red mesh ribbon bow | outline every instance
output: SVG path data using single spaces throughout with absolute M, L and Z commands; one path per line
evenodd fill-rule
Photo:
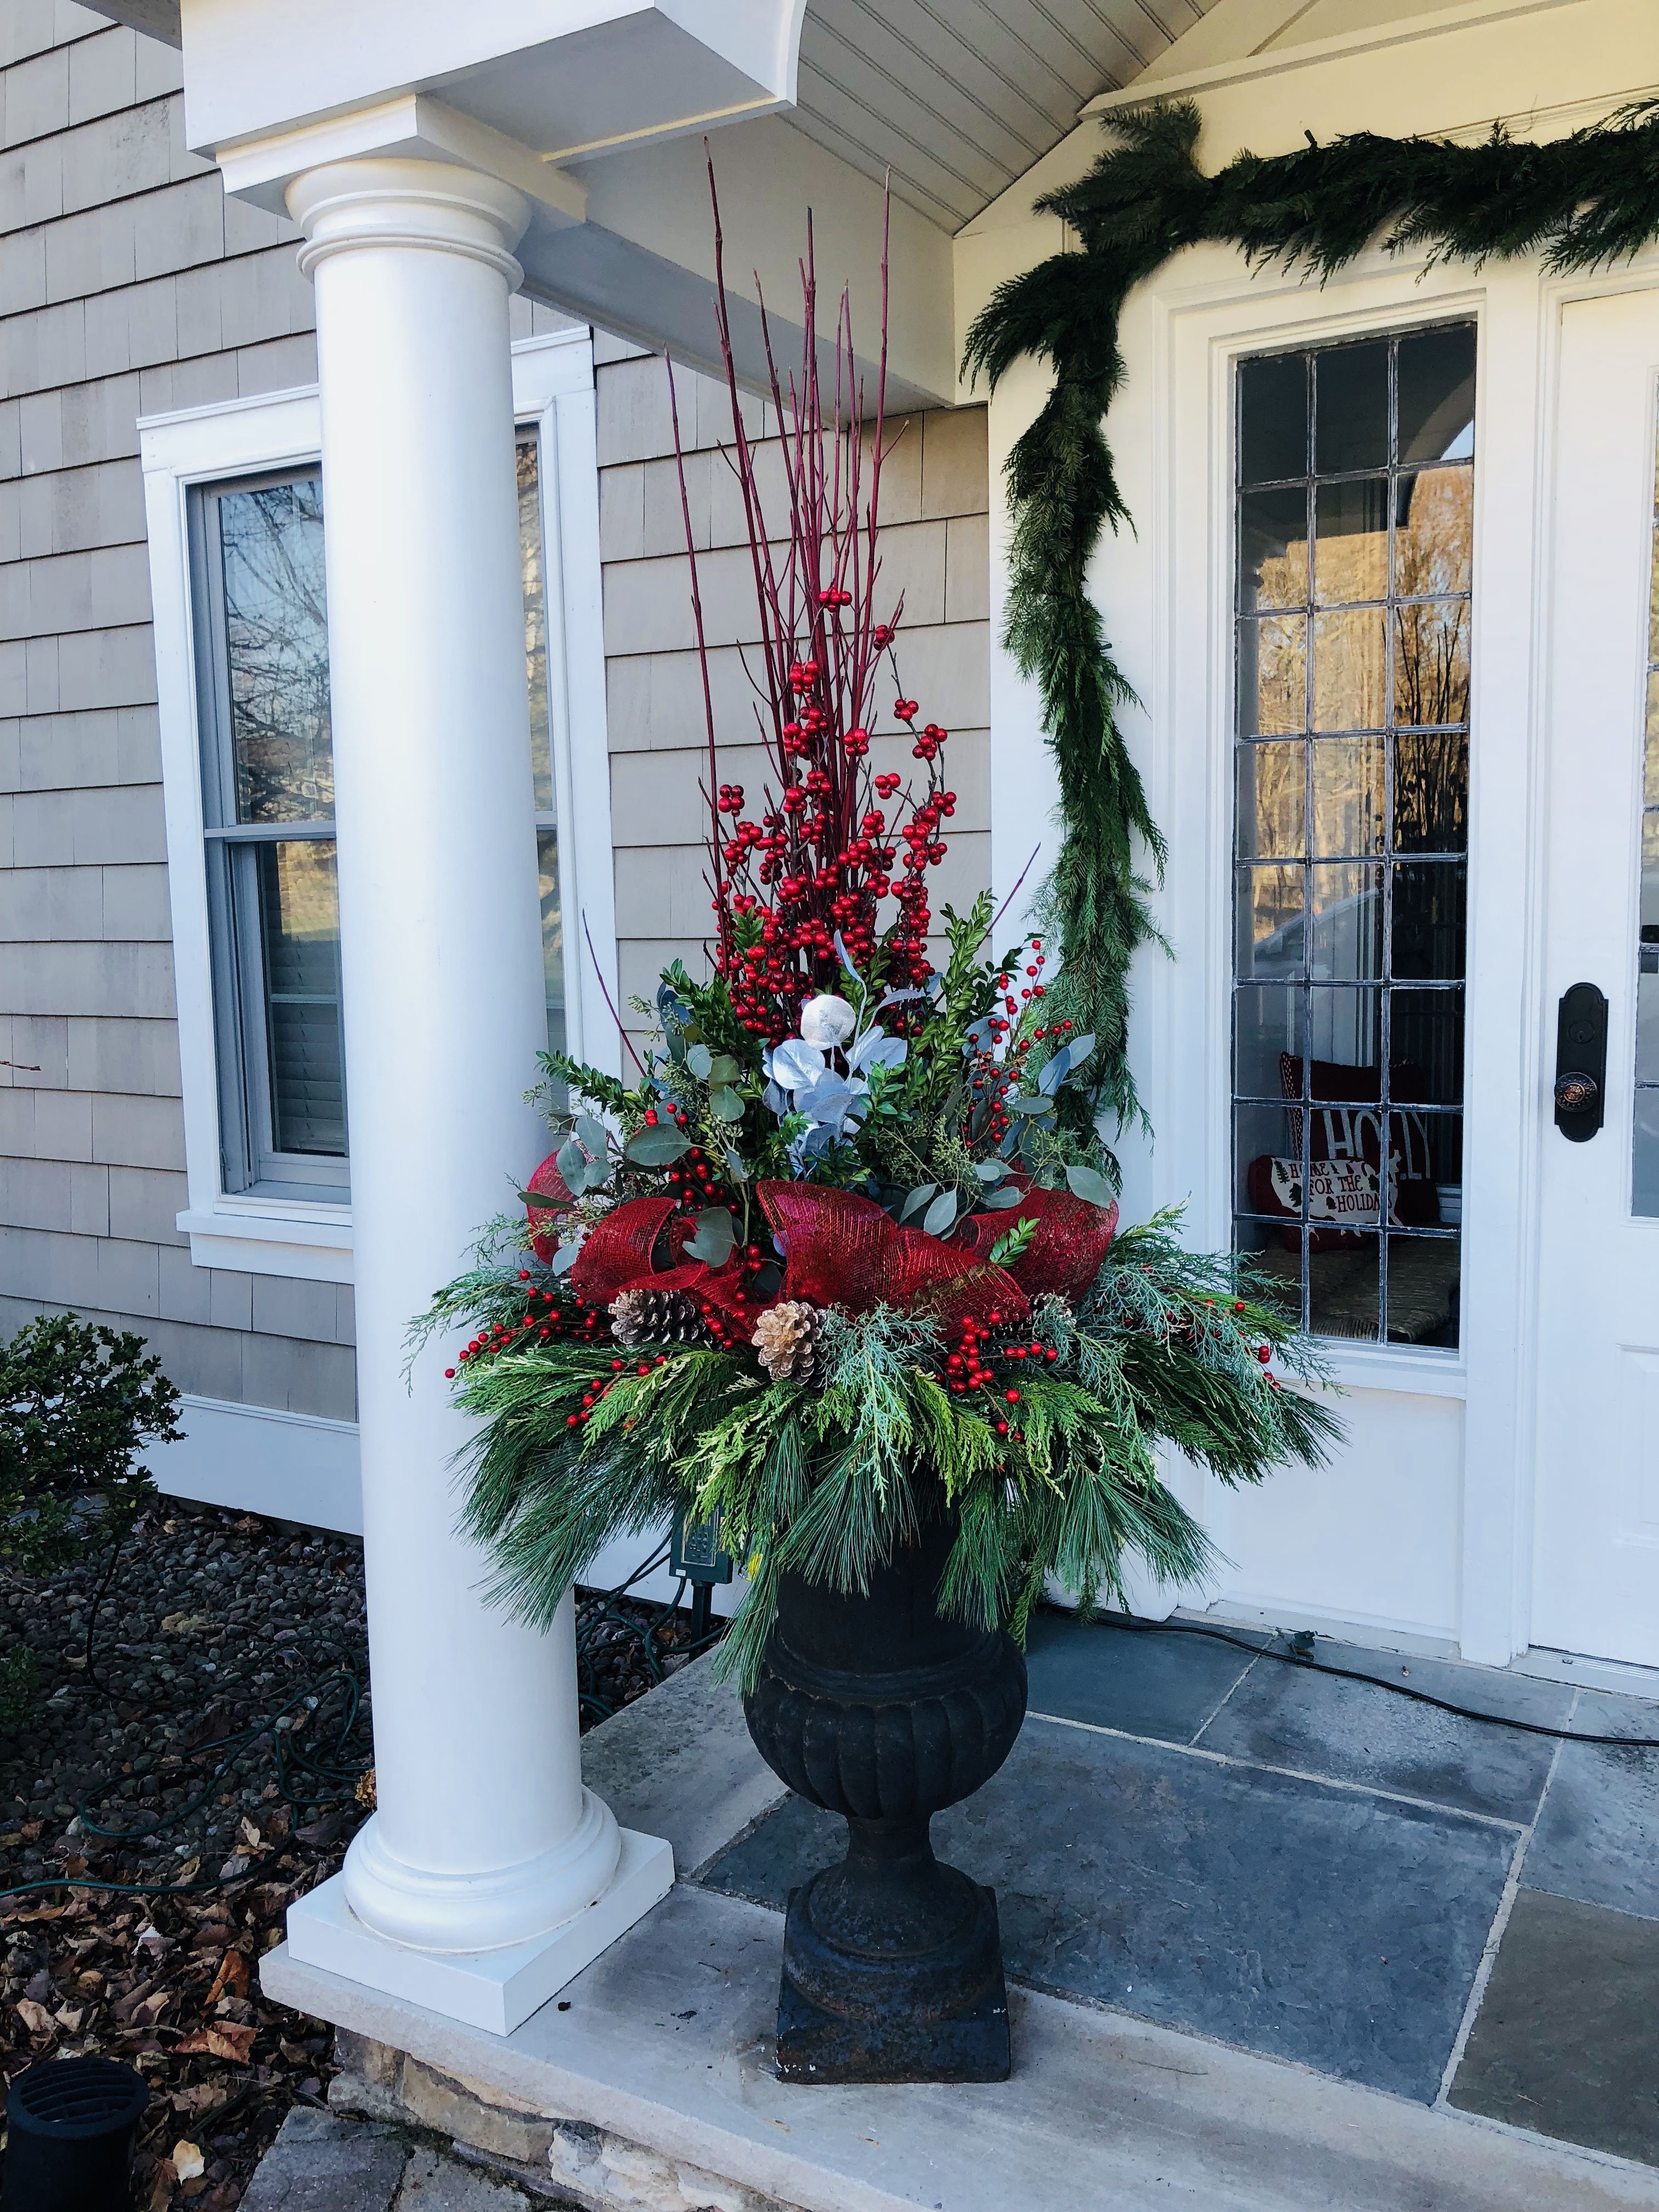
M 720 1270 L 682 1257 L 684 1244 L 694 1232 L 693 1224 L 677 1212 L 676 1201 L 670 1197 L 641 1197 L 617 1205 L 590 1230 L 569 1273 L 572 1288 L 590 1304 L 609 1306 L 623 1291 L 643 1288 L 687 1291 L 701 1302 L 739 1317 L 755 1310 L 744 1298 L 745 1277 L 733 1259 Z M 665 1231 L 669 1264 L 659 1268 L 653 1264 L 656 1249 Z
M 526 1214 L 532 1234 L 532 1249 L 544 1265 L 551 1260 L 557 1247 L 557 1218 L 573 1204 L 572 1195 L 556 1166 L 556 1154 L 550 1153 L 538 1167 L 526 1187 L 527 1193 L 547 1200 L 545 1207 L 527 1206 Z
M 1029 1297 L 1053 1291 L 1073 1302 L 1087 1290 L 1103 1267 L 1120 1218 L 1115 1202 L 1105 1209 L 1065 1191 L 1031 1187 L 1025 1190 L 1018 1206 L 971 1216 L 961 1227 L 957 1240 L 964 1249 L 987 1255 L 999 1239 L 1021 1220 L 1030 1219 L 1036 1224 L 1030 1243 L 1012 1266 L 1012 1278 Z
M 967 1245 L 947 1244 L 919 1231 L 898 1227 L 876 1202 L 852 1193 L 801 1182 L 763 1182 L 757 1194 L 786 1254 L 783 1297 L 860 1314 L 884 1303 L 902 1311 L 928 1314 L 947 1322 L 969 1318 L 984 1322 L 994 1310 L 1010 1323 L 1027 1312 L 1028 1297 L 1012 1275 Z

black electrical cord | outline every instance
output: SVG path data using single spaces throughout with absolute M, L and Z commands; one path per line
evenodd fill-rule
M 1112 1615 L 1108 1625 L 1142 1633 L 1175 1633 L 1194 1635 L 1221 1642 L 1259 1657 L 1267 1657 L 1316 1674 L 1370 1685 L 1449 1714 L 1561 1741 L 1636 1750 L 1659 1750 L 1659 1739 L 1580 1733 L 1463 1705 L 1402 1682 L 1359 1670 L 1337 1667 L 1313 1657 L 1313 1632 L 1274 1630 L 1266 1644 L 1254 1642 L 1221 1628 L 1191 1621 L 1150 1620 L 1125 1613 Z M 1285 1637 L 1291 1647 L 1286 1650 L 1273 1648 L 1279 1637 Z

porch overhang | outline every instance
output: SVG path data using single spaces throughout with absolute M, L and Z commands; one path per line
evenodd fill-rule
M 851 276 L 854 327 L 872 347 L 879 322 L 878 268 L 884 211 L 883 185 L 781 119 L 794 99 L 805 0 L 494 0 L 459 10 L 438 0 L 368 0 L 353 9 L 349 38 L 325 0 L 184 0 L 179 16 L 189 143 L 220 167 L 228 193 L 281 214 L 295 178 L 341 160 L 392 157 L 463 164 L 512 185 L 527 199 L 532 218 L 516 252 L 529 295 L 708 370 L 718 368 L 714 312 L 714 253 L 703 139 L 716 131 L 734 345 L 740 377 L 756 389 L 768 380 L 759 301 L 773 303 L 775 347 L 787 359 L 799 337 L 787 311 L 799 295 L 798 263 L 810 210 L 823 268 Z M 955 395 L 952 247 L 948 232 L 896 199 L 889 221 L 892 291 L 903 307 L 891 319 L 889 404 L 900 410 L 937 404 Z M 872 396 L 872 360 L 860 362 Z

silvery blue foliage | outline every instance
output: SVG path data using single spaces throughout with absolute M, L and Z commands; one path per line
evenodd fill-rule
M 788 1146 L 792 1167 L 798 1178 L 863 1121 L 869 1109 L 869 1071 L 902 1066 L 908 1045 L 872 1024 L 854 1036 L 857 1016 L 846 1001 L 825 996 L 810 1002 L 803 1014 L 803 1029 L 812 1030 L 814 1042 L 804 1036 L 789 1039 L 765 1051 L 763 1063 L 768 1082 L 764 1102 L 781 1120 L 792 1113 L 804 1117 L 807 1124 Z M 840 1053 L 843 1069 L 835 1066 L 838 1045 L 851 1036 Z

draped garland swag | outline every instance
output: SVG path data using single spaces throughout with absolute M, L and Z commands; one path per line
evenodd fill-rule
M 1039 416 L 1014 446 L 1006 468 L 1012 522 L 1005 642 L 1023 673 L 1036 681 L 1060 785 L 1060 851 L 1043 895 L 1045 923 L 1058 936 L 1064 962 L 1052 995 L 1057 1009 L 1097 1038 L 1091 1111 L 1146 1125 L 1127 1053 L 1129 966 L 1143 944 L 1163 943 L 1148 902 L 1166 854 L 1118 718 L 1135 695 L 1117 664 L 1086 578 L 1102 526 L 1130 523 L 1104 424 L 1126 371 L 1118 325 L 1128 293 L 1183 246 L 1206 241 L 1237 244 L 1252 264 L 1328 278 L 1378 240 L 1388 252 L 1480 263 L 1537 253 L 1552 272 L 1588 271 L 1630 257 L 1659 236 L 1659 101 L 1644 101 L 1550 143 L 1520 143 L 1498 127 L 1481 143 L 1359 133 L 1267 159 L 1243 151 L 1212 177 L 1198 167 L 1199 107 L 1178 100 L 1110 117 L 1115 140 L 1082 179 L 1042 197 L 1036 210 L 1059 216 L 1078 243 L 1000 286 L 969 331 L 964 366 L 994 386 L 1019 360 L 1035 356 L 1052 366 L 1054 386 Z

